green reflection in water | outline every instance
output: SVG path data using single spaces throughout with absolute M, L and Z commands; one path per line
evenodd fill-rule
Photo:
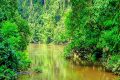
M 30 44 L 29 49 L 28 47 L 29 54 L 30 52 L 30 57 L 32 61 L 32 63 L 30 71 L 29 70 L 28 74 L 21 74 L 18 79 L 19 80 L 113 80 L 113 79 L 118 77 L 114 75 L 113 75 L 110 73 L 108 73 L 103 71 L 102 72 L 100 68 L 90 67 L 85 67 L 75 66 L 72 64 L 67 62 L 63 57 L 63 50 L 64 46 L 58 45 L 53 45 L 37 44 Z M 35 73 L 35 68 L 39 68 L 42 69 L 42 73 Z

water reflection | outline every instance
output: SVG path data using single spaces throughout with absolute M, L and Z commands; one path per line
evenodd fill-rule
M 72 64 L 67 62 L 63 57 L 63 50 L 64 46 L 57 45 L 53 45 L 37 44 L 30 44 L 29 48 L 28 48 L 30 55 L 30 57 L 32 61 L 31 69 L 30 70 L 30 74 L 29 74 L 20 75 L 18 80 L 112 80 L 118 76 L 112 75 L 112 73 L 103 72 L 100 68 L 90 67 L 84 67 L 76 66 Z M 36 68 L 39 67 L 43 69 L 42 73 L 36 73 L 34 72 L 34 68 Z

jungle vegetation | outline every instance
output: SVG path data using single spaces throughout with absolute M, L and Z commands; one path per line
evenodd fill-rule
M 65 55 L 68 57 L 73 53 L 73 54 L 77 54 L 82 64 L 95 64 L 97 63 L 103 65 L 106 69 L 115 73 L 120 74 L 120 22 L 120 1 L 116 0 L 71 0 L 72 5 L 71 7 L 72 11 L 68 14 L 68 18 L 66 20 L 66 29 L 70 39 L 70 43 L 68 45 L 66 49 Z
M 29 67 L 30 63 L 30 61 L 28 57 L 27 52 L 25 51 L 27 47 L 29 41 L 28 37 L 29 39 L 30 32 L 28 24 L 26 20 L 22 18 L 20 14 L 19 15 L 17 8 L 18 10 L 17 5 L 17 0 L 0 0 L 0 80 L 14 80 L 16 78 L 17 72 L 25 70 Z
M 27 70 L 30 66 L 30 62 L 29 58 L 28 53 L 26 50 L 29 43 L 43 43 L 50 44 L 48 43 L 68 45 L 65 47 L 64 54 L 65 58 L 74 60 L 74 63 L 78 62 L 82 65 L 95 65 L 99 64 L 103 66 L 108 71 L 110 71 L 116 74 L 120 74 L 120 1 L 118 0 L 0 0 L 0 80 L 13 80 L 16 78 L 17 72 L 23 71 Z M 74 56 L 76 55 L 77 57 Z

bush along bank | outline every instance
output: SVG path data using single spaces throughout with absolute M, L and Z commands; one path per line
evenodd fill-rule
M 85 0 L 71 0 L 72 6 L 72 11 L 67 15 L 66 22 L 66 29 L 68 34 L 69 40 L 70 43 L 67 46 L 65 50 L 65 55 L 68 59 L 69 58 L 72 56 L 74 56 L 72 59 L 78 63 L 80 62 L 82 64 L 91 64 L 89 65 L 99 64 L 105 67 L 107 71 L 108 70 L 113 72 L 116 74 L 120 74 L 120 10 L 120 1 L 118 0 L 91 0 L 83 1 Z
M 29 40 L 28 38 L 30 33 L 29 32 L 29 26 L 28 26 L 26 21 L 23 19 L 21 17 L 18 13 L 17 10 L 17 0 L 3 0 L 1 1 L 0 2 L 0 80 L 15 80 L 17 77 L 17 72 L 24 71 L 22 70 L 27 70 L 29 68 L 30 64 L 30 60 L 29 60 L 27 52 L 24 51 L 26 50 Z

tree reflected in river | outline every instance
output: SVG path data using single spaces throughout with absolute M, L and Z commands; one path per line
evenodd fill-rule
M 22 75 L 22 74 L 20 75 L 18 80 L 112 80 L 118 77 L 114 75 L 112 73 L 108 73 L 103 71 L 101 71 L 101 68 L 91 67 L 86 67 L 76 66 L 71 63 L 66 61 L 63 56 L 63 50 L 64 46 L 60 45 L 53 45 L 37 44 L 30 44 L 29 48 L 28 48 L 30 55 L 30 57 L 32 61 L 31 69 L 30 70 L 30 74 Z M 40 68 L 42 71 L 42 73 L 35 73 L 35 71 L 33 70 L 38 70 L 34 68 Z

